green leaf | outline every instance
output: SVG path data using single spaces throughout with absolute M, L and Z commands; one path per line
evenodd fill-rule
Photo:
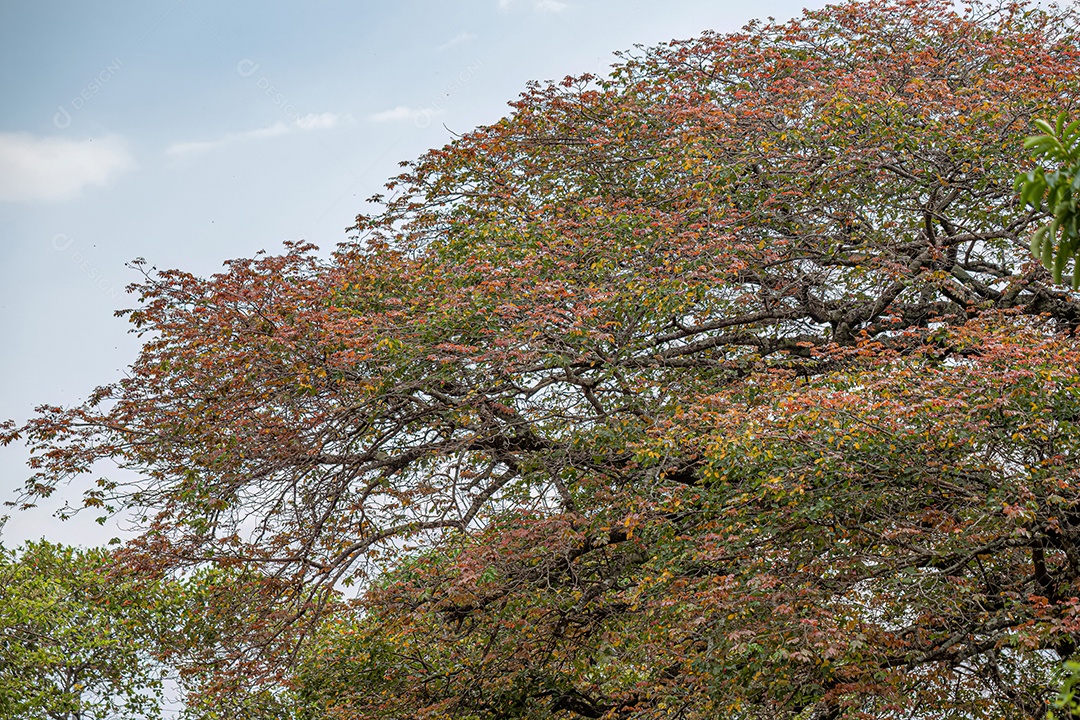
M 1047 228 L 1044 226 L 1037 230 L 1032 235 L 1030 248 L 1033 255 L 1038 258 L 1041 258 L 1042 254 L 1042 249 L 1045 238 Z
M 1053 262 L 1053 241 L 1052 243 L 1053 232 L 1051 231 L 1045 240 L 1042 247 L 1042 264 L 1049 270 Z
M 1047 135 L 1053 135 L 1055 131 L 1053 127 L 1048 123 L 1044 120 L 1040 119 L 1035 119 L 1031 122 L 1035 127 L 1043 131 Z M 1025 141 L 1026 146 L 1027 141 Z M 1030 140 L 1031 138 L 1027 139 Z

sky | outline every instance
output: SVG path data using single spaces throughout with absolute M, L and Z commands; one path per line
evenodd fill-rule
M 139 341 L 113 312 L 136 304 L 123 288 L 140 278 L 126 263 L 140 257 L 154 266 L 212 275 L 228 259 L 281 250 L 285 240 L 307 240 L 328 251 L 347 239 L 346 229 L 403 162 L 504 115 L 529 81 L 608 71 L 615 51 L 695 36 L 706 30 L 735 31 L 753 18 L 789 19 L 822 0 L 642 0 L 313 0 L 289 3 L 267 0 L 167 0 L 111 1 L 0 0 L 0 233 L 0 419 L 27 420 L 36 404 L 74 405 L 99 385 L 120 379 L 139 351 Z M 119 520 L 97 525 L 89 515 L 62 522 L 52 515 L 68 498 L 76 502 L 82 488 L 73 485 L 30 512 L 11 511 L 0 538 L 7 547 L 44 536 L 55 542 L 94 545 L 127 534 Z M 0 500 L 9 500 L 28 475 L 25 447 L 0 448 Z

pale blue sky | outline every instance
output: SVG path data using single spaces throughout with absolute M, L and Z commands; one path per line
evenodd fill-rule
M 214 273 L 226 259 L 279 249 L 285 239 L 306 239 L 327 250 L 346 239 L 345 229 L 402 161 L 446 142 L 455 133 L 498 120 L 528 81 L 606 70 L 613 51 L 696 35 L 706 29 L 733 31 L 754 17 L 790 18 L 821 0 L 691 1 L 544 0 L 232 2 L 217 0 L 149 0 L 122 2 L 0 0 L 0 309 L 0 418 L 27 419 L 36 403 L 75 404 L 97 385 L 119 378 L 139 346 L 113 311 L 133 304 L 122 288 L 137 277 L 124 263 L 138 256 L 157 266 Z M 44 535 L 57 542 L 98 543 L 120 533 L 111 524 L 101 529 L 87 518 L 61 524 L 49 516 L 54 507 L 12 516 L 1 537 L 9 545 Z M 27 475 L 22 447 L 0 448 L 0 495 L 6 500 Z

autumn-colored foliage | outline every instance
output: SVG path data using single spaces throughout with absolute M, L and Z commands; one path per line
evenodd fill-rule
M 50 408 L 6 436 L 30 443 L 39 473 L 27 484 L 26 502 L 108 457 L 140 478 L 124 485 L 105 479 L 86 494 L 89 505 L 146 509 L 147 533 L 128 553 L 158 570 L 212 562 L 259 572 L 251 625 L 226 645 L 245 672 L 289 683 L 305 712 L 337 718 L 1039 718 L 1080 633 L 1080 340 L 1080 303 L 1029 254 L 1029 234 L 1047 219 L 1014 196 L 1013 177 L 1027 163 L 1020 139 L 1033 118 L 1070 106 L 1080 89 L 1077 12 L 980 3 L 962 12 L 938 0 L 870 0 L 628 54 L 610 76 L 531 86 L 505 119 L 422 156 L 390 184 L 380 212 L 357 219 L 356 238 L 323 261 L 308 244 L 290 245 L 285 254 L 235 261 L 213 278 L 147 270 L 131 320 L 147 341 L 129 376 L 77 408 Z M 354 603 L 334 591 L 356 581 L 364 591 Z

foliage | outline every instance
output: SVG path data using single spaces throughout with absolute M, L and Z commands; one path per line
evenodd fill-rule
M 223 567 L 208 567 L 195 572 L 179 586 L 175 631 L 163 647 L 163 657 L 177 669 L 179 685 L 184 694 L 183 720 L 300 720 L 297 698 L 276 669 L 259 660 L 233 664 L 239 642 L 270 647 L 276 646 L 280 632 L 267 608 L 273 605 L 272 589 L 276 583 L 255 570 L 227 564 Z
M 122 574 L 113 566 L 109 553 L 101 550 L 82 550 L 41 542 L 28 543 L 19 550 L 0 549 L 0 716 L 14 720 L 95 718 L 99 719 L 142 718 L 160 717 L 164 668 L 151 653 L 164 632 L 168 601 L 159 585 L 135 576 Z
M 1079 90 L 1077 11 L 979 3 L 962 12 L 938 0 L 871 0 L 811 11 L 786 24 L 762 24 L 628 54 L 610 76 L 531 86 L 507 117 L 410 162 L 378 213 L 357 218 L 356 239 L 323 260 L 306 244 L 232 263 L 208 279 L 178 271 L 146 272 L 131 320 L 147 340 L 128 377 L 74 408 L 49 407 L 2 437 L 30 445 L 36 470 L 21 501 L 26 505 L 105 458 L 139 474 L 132 486 L 104 480 L 86 493 L 88 506 L 142 508 L 148 532 L 130 551 L 134 561 L 173 571 L 215 563 L 246 578 L 223 606 L 243 608 L 212 663 L 207 693 L 265 679 L 268 703 L 299 701 L 298 712 L 341 718 L 640 718 L 1041 717 L 1054 691 L 1058 661 L 1073 654 L 1077 631 L 1080 434 L 1080 303 L 1030 260 L 1028 236 L 1040 217 L 1017 204 L 1012 180 L 1023 159 L 1015 130 Z M 363 585 L 354 605 L 336 597 L 349 582 Z
M 1080 698 L 1076 695 L 1080 688 L 1076 687 L 1080 681 L 1080 662 L 1068 662 L 1063 669 L 1070 674 L 1064 680 L 1060 693 L 1053 703 L 1053 709 L 1047 715 L 1048 720 L 1053 720 L 1060 715 L 1054 711 L 1065 711 L 1064 717 L 1075 717 L 1080 715 Z
M 955 365 L 943 363 L 934 348 L 875 367 L 858 366 L 807 381 L 781 376 L 743 413 L 726 397 L 683 415 L 669 432 L 696 438 L 701 480 L 686 487 L 659 488 L 648 511 L 619 518 L 512 518 L 462 542 L 452 562 L 434 555 L 412 572 L 394 576 L 367 596 L 372 613 L 335 632 L 304 677 L 321 693 L 347 705 L 340 717 L 548 717 L 554 707 L 588 716 L 664 711 L 702 717 L 754 715 L 763 708 L 798 710 L 831 698 L 840 712 L 886 717 L 919 708 L 925 716 L 1034 717 L 1054 685 L 1055 662 L 1033 651 L 1053 647 L 1069 655 L 1077 629 L 1075 581 L 1057 536 L 1072 522 L 1080 435 L 1080 379 L 1074 369 L 1078 348 L 1009 322 L 950 330 L 946 339 L 967 359 Z M 933 682 L 948 671 L 948 683 Z
M 1045 163 L 1047 167 L 1038 166 L 1018 176 L 1015 184 L 1023 200 L 1040 212 L 1045 202 L 1047 212 L 1054 218 L 1032 233 L 1031 250 L 1053 274 L 1055 282 L 1061 282 L 1062 275 L 1070 260 L 1074 260 L 1080 247 L 1080 227 L 1078 223 L 1076 194 L 1080 188 L 1080 119 L 1069 123 L 1067 112 L 1058 113 L 1054 126 L 1038 118 L 1032 123 L 1045 134 L 1025 138 L 1024 146 L 1033 152 L 1036 160 Z M 1080 263 L 1073 262 L 1072 285 L 1074 290 L 1080 288 Z

